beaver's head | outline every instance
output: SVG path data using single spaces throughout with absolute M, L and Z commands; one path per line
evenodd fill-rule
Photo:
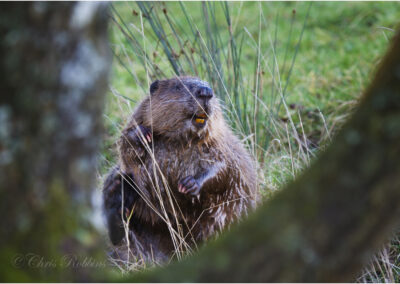
M 153 131 L 171 138 L 182 138 L 201 137 L 209 130 L 209 126 L 215 118 L 219 110 L 219 106 L 212 89 L 208 83 L 197 78 L 193 77 L 177 77 L 172 79 L 162 80 L 158 80 L 152 83 L 150 87 L 150 93 L 148 109 L 146 115 L 146 124 L 153 125 Z

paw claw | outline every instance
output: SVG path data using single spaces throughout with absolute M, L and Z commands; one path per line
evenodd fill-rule
M 130 214 L 130 210 L 127 208 L 125 208 L 125 217 L 128 218 Z
M 190 194 L 188 195 L 194 196 L 198 195 L 200 190 L 200 186 L 197 181 L 193 176 L 188 176 L 184 178 L 183 178 L 178 185 L 178 191 L 185 194 Z

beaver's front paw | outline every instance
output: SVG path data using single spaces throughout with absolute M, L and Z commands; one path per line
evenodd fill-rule
M 129 129 L 124 133 L 129 141 L 138 145 L 140 145 L 144 146 L 151 143 L 152 141 L 152 136 L 151 129 L 141 125 L 140 125 L 133 129 Z
M 194 196 L 197 196 L 200 192 L 201 187 L 198 181 L 192 176 L 188 176 L 184 178 L 178 183 L 178 191 L 182 193 Z
M 145 153 L 146 155 L 147 149 L 146 151 L 147 146 L 150 147 L 152 140 L 152 134 L 151 129 L 141 125 L 140 125 L 135 128 L 131 128 L 123 130 L 123 137 L 122 137 L 125 141 L 125 145 L 127 145 L 127 147 L 131 147 L 134 149 L 136 156 L 141 157 L 143 157 Z

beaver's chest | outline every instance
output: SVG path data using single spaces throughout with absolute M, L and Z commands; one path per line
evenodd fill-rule
M 147 170 L 157 174 L 158 177 L 165 178 L 172 187 L 176 186 L 180 180 L 190 175 L 195 176 L 202 172 L 206 171 L 218 160 L 219 156 L 214 150 L 204 145 L 185 145 L 179 146 L 163 141 L 156 141 L 154 144 L 154 158 L 150 157 L 147 160 Z

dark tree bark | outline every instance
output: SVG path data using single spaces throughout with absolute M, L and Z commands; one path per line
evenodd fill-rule
M 256 213 L 212 243 L 207 244 L 199 254 L 161 269 L 136 275 L 132 280 L 138 281 L 189 282 L 250 282 L 254 281 L 269 282 L 352 282 L 373 252 L 385 242 L 399 223 L 400 215 L 400 33 L 394 37 L 392 46 L 380 66 L 372 83 L 363 96 L 358 109 L 332 144 L 303 175 L 256 211 Z
M 91 236 L 89 195 L 94 187 L 96 159 L 102 125 L 103 96 L 105 92 L 110 60 L 107 38 L 107 24 L 106 5 L 97 3 L 55 3 L 38 2 L 34 3 L 0 3 L 0 10 L 0 174 L 1 222 L 0 237 L 1 281 L 9 281 L 39 279 L 68 281 L 77 277 L 83 280 L 85 276 L 78 268 L 59 263 L 59 257 L 77 253 L 91 255 L 90 248 L 83 250 L 82 240 Z M 48 262 L 49 267 L 40 267 L 40 257 L 44 262 Z M 26 257 L 38 256 L 28 265 Z M 56 262 L 56 267 L 52 267 L 51 261 Z

